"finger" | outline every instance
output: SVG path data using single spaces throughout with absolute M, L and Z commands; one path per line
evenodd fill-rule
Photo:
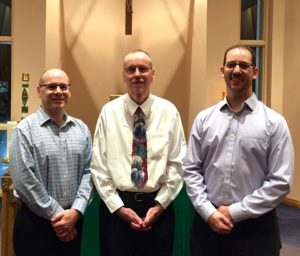
M 68 232 L 61 235 L 59 235 L 60 240 L 66 242 L 68 242 L 74 239 L 77 235 L 77 230 L 75 229 L 73 229 Z
M 131 223 L 130 226 L 132 229 L 139 231 L 141 228 L 141 226 L 134 223 Z
M 233 228 L 233 224 L 232 223 L 229 219 L 224 216 L 224 217 L 220 219 L 221 221 L 221 223 L 222 227 L 226 227 L 226 228 L 231 230 Z
M 56 222 L 59 221 L 62 217 L 63 216 L 62 212 L 58 212 L 60 213 L 57 213 L 50 218 L 51 223 L 52 222 Z
M 145 227 L 138 225 L 131 224 L 131 226 L 130 224 L 131 228 L 137 231 L 147 231 L 151 229 L 153 227 Z

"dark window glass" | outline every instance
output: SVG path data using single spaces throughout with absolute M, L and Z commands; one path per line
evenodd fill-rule
M 263 51 L 262 47 L 252 47 L 252 48 L 255 52 L 256 57 L 256 61 L 255 66 L 259 69 L 259 73 L 258 77 L 254 80 L 253 79 L 252 86 L 253 90 L 257 96 L 260 100 L 262 99 L 262 95 L 261 86 L 260 86 L 262 83 L 262 51 Z
M 11 90 L 11 43 L 0 43 L 0 97 L 0 122 L 6 122 L 11 119 L 10 118 L 10 114 Z
M 263 0 L 241 0 L 241 39 L 244 40 L 262 40 L 263 38 L 263 5 Z
M 11 36 L 11 0 L 0 0 L 0 36 Z

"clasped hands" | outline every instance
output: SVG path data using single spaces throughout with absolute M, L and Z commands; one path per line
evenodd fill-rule
M 119 208 L 116 212 L 117 215 L 122 219 L 129 224 L 132 229 L 139 231 L 147 231 L 151 229 L 153 224 L 157 218 L 161 215 L 164 210 L 162 206 L 158 204 L 153 207 L 149 208 L 147 212 L 145 217 L 141 218 L 136 212 L 129 208 L 123 207 Z
M 56 234 L 59 238 L 60 240 L 64 242 L 68 242 L 74 239 L 77 235 L 76 224 L 81 214 L 80 212 L 74 209 L 68 209 L 60 212 L 52 216 L 50 220 L 53 228 Z
M 207 222 L 213 231 L 220 234 L 229 234 L 233 228 L 234 227 L 232 218 L 230 214 L 228 206 L 221 206 L 208 218 Z

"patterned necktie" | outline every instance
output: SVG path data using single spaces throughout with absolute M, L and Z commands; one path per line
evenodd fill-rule
M 147 143 L 146 134 L 145 115 L 139 106 L 133 116 L 133 135 L 132 156 L 131 179 L 137 187 L 143 187 L 148 178 L 147 167 Z

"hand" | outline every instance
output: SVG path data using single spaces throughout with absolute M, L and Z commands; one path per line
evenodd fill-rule
M 60 212 L 51 217 L 50 221 L 55 232 L 58 237 L 61 238 L 69 240 L 70 238 L 74 239 L 74 234 L 77 234 L 77 232 L 75 228 L 77 222 L 81 215 L 81 213 L 75 209 L 68 209 Z M 75 230 L 76 232 L 74 232 L 74 228 Z
M 223 214 L 219 211 L 215 211 L 208 219 L 207 221 L 210 226 L 214 232 L 221 234 L 229 234 L 231 231 L 233 227 L 233 225 L 230 219 L 228 218 Z
M 77 236 L 77 232 L 76 228 L 71 229 L 68 233 L 67 233 L 63 236 L 59 236 L 60 240 L 64 242 L 68 242 L 72 240 Z
M 220 206 L 217 210 L 223 214 L 223 215 L 229 219 L 232 224 L 233 222 L 233 220 L 231 216 L 229 211 L 229 207 L 227 206 Z
M 117 215 L 123 220 L 128 223 L 131 227 L 132 228 L 136 230 L 140 230 L 142 229 L 142 225 L 143 221 L 133 210 L 129 208 L 121 207 L 116 212 Z
M 156 220 L 163 212 L 164 210 L 162 206 L 158 203 L 156 206 L 152 207 L 148 210 L 146 215 L 144 219 L 143 218 L 143 222 L 142 226 L 146 229 L 149 230 L 152 226 L 152 225 Z

